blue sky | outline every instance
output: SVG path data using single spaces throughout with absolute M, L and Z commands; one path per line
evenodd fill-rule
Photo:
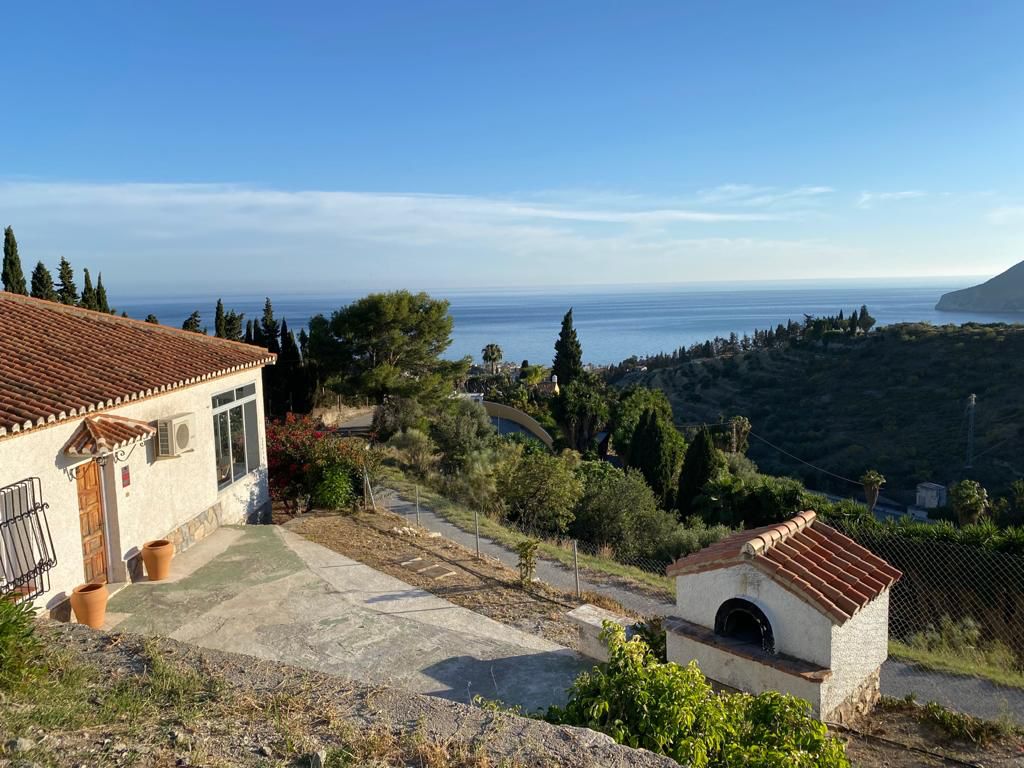
M 411 2 L 353 4 L 227 2 L 18 4 L 5 9 L 0 61 L 0 220 L 15 227 L 25 261 L 68 259 L 101 271 L 123 289 L 186 292 L 215 284 L 227 290 L 334 290 L 371 287 L 521 286 L 995 273 L 1024 258 L 1024 59 L 1021 54 L 1024 2 L 821 3 Z

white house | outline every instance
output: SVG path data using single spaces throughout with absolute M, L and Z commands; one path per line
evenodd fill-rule
M 124 582 L 140 576 L 139 548 L 148 540 L 167 538 L 181 551 L 220 525 L 256 520 L 269 509 L 261 369 L 275 356 L 258 347 L 26 297 L 0 291 L 0 593 L 14 591 L 57 616 L 66 615 L 70 590 L 83 582 Z
M 921 482 L 916 487 L 916 506 L 925 510 L 934 509 L 945 506 L 947 502 L 947 490 L 946 486 L 932 482 Z
M 871 708 L 878 699 L 879 671 L 887 656 L 889 590 L 902 573 L 860 545 L 817 520 L 814 512 L 809 510 L 781 524 L 739 532 L 670 565 L 666 572 L 676 580 L 678 614 L 667 621 L 667 651 L 669 660 L 684 664 L 695 659 L 706 676 L 720 685 L 756 694 L 770 689 L 787 692 L 809 701 L 821 719 L 843 723 Z

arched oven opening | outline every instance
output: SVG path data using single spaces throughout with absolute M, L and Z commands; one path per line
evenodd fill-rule
M 731 638 L 755 646 L 768 653 L 775 653 L 774 635 L 769 621 L 761 609 L 749 601 L 740 598 L 726 600 L 717 611 L 715 622 L 715 633 L 721 636 Z

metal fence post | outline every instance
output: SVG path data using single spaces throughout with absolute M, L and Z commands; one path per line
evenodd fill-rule
M 478 510 L 474 509 L 475 534 L 476 554 L 477 559 L 480 559 L 480 538 L 479 517 Z
M 416 521 L 418 527 L 420 524 L 420 509 L 419 488 L 417 483 L 416 487 Z
M 575 585 L 577 598 L 581 598 L 578 558 L 578 551 L 577 540 L 573 539 L 572 543 L 573 549 L 574 573 L 575 575 Z

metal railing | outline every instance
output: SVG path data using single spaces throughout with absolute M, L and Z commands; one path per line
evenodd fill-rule
M 49 572 L 57 563 L 46 514 L 49 505 L 43 501 L 41 482 L 36 476 L 0 488 L 0 596 L 11 595 L 16 602 L 31 601 L 50 589 Z

